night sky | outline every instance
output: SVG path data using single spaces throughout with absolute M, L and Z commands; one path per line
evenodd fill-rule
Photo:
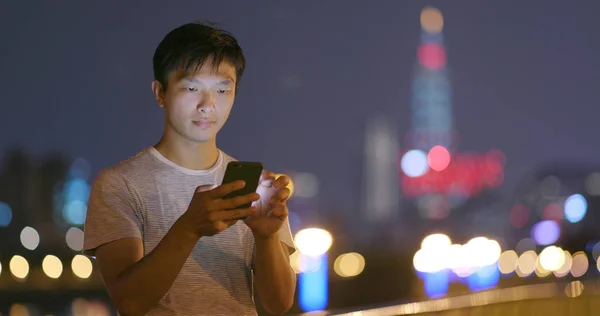
M 598 1 L 458 1 L 138 1 L 44 1 L 3 1 L 0 5 L 0 61 L 2 108 L 0 119 L 0 152 L 18 144 L 36 158 L 57 150 L 73 158 L 81 156 L 91 162 L 93 174 L 157 142 L 163 129 L 163 116 L 151 93 L 152 55 L 160 40 L 173 28 L 198 19 L 215 21 L 234 34 L 245 50 L 248 64 L 230 119 L 217 139 L 222 150 L 241 160 L 262 160 L 269 169 L 307 171 L 318 175 L 321 182 L 320 200 L 325 207 L 354 210 L 359 204 L 365 119 L 377 113 L 392 117 L 402 134 L 410 128 L 410 87 L 420 33 L 419 13 L 426 4 L 438 7 L 444 15 L 444 35 L 451 77 L 455 122 L 461 137 L 460 150 L 483 152 L 497 147 L 507 156 L 505 190 L 510 190 L 528 170 L 550 162 L 593 165 L 600 155 L 600 146 L 595 146 L 594 135 L 600 134 L 598 99 L 600 91 L 600 25 Z

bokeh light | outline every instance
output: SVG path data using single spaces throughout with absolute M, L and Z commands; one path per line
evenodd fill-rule
M 565 217 L 569 222 L 574 223 L 581 221 L 584 217 L 587 211 L 588 204 L 585 198 L 580 194 L 576 194 L 569 196 L 566 200 L 564 204 L 564 211 Z
M 42 268 L 45 274 L 49 277 L 55 279 L 59 278 L 63 271 L 63 266 L 61 261 L 58 257 L 51 255 L 47 255 L 43 260 L 42 264 Z
M 530 250 L 525 252 L 520 255 L 518 260 L 516 272 L 518 276 L 522 277 L 526 277 L 532 274 L 536 269 L 537 253 L 536 255 L 535 251 Z
M 434 34 L 442 32 L 443 27 L 443 16 L 440 10 L 436 8 L 432 7 L 425 7 L 421 12 L 420 20 L 421 26 L 424 31 L 428 33 Z
M 71 263 L 71 268 L 74 274 L 78 277 L 84 279 L 89 278 L 93 270 L 93 267 L 91 261 L 86 256 L 80 255 L 75 255 Z
M 446 66 L 446 52 L 443 46 L 437 43 L 424 43 L 419 46 L 417 53 L 418 60 L 421 66 L 428 69 L 433 71 L 438 70 Z
M 29 309 L 26 305 L 15 303 L 17 304 L 12 304 L 9 310 L 9 316 L 31 316 L 31 312 L 30 314 Z
M 450 163 L 451 157 L 449 151 L 444 147 L 439 145 L 433 147 L 429 152 L 427 157 L 428 159 L 428 164 L 431 169 L 437 171 L 442 171 L 447 168 Z
M 401 159 L 401 168 L 404 173 L 409 177 L 419 177 L 425 174 L 429 169 L 426 153 L 420 150 L 414 149 L 406 152 Z
M 62 193 L 58 198 L 63 208 L 61 209 L 63 218 L 66 222 L 72 225 L 83 225 L 84 223 L 87 210 L 87 203 L 90 192 L 90 185 L 84 176 L 87 173 L 85 165 L 78 170 L 71 170 L 70 177 L 65 183 Z M 84 162 L 80 162 L 81 166 L 86 164 Z
M 12 219 L 12 210 L 10 206 L 6 203 L 0 201 L 0 227 L 6 227 L 11 223 Z
M 440 249 L 451 246 L 452 243 L 450 238 L 447 235 L 439 233 L 437 234 L 432 234 L 427 236 L 422 240 L 421 245 L 421 249 Z
M 9 267 L 12 275 L 17 278 L 20 279 L 24 279 L 28 276 L 29 272 L 29 264 L 25 258 L 21 256 L 17 255 L 16 255 L 11 258 L 11 259 L 9 263 Z
M 552 203 L 543 208 L 542 218 L 545 220 L 553 220 L 559 222 L 562 220 L 563 216 L 563 209 L 561 205 L 557 203 Z
M 69 248 L 75 251 L 81 251 L 83 248 L 83 241 L 84 233 L 81 229 L 74 227 L 70 227 L 67 232 L 65 239 L 67 244 Z
M 323 229 L 317 228 L 308 228 L 300 230 L 296 235 L 294 239 L 297 247 L 300 252 L 305 255 L 310 256 L 318 256 L 323 254 L 328 251 L 332 244 L 333 240 L 331 234 L 327 231 Z
M 517 254 L 514 250 L 507 250 L 500 255 L 498 262 L 498 267 L 501 273 L 505 274 L 509 274 L 514 273 L 517 267 L 518 259 L 519 258 Z
M 553 272 L 558 270 L 564 265 L 565 261 L 565 256 L 564 252 L 561 248 L 554 246 L 550 246 L 543 249 L 539 256 L 539 261 L 542 267 L 547 270 Z
M 574 277 L 580 277 L 582 276 L 587 272 L 589 267 L 589 263 L 587 255 L 584 252 L 581 251 L 574 253 L 572 259 L 571 274 Z
M 565 259 L 563 264 L 560 268 L 553 272 L 556 277 L 563 277 L 567 276 L 570 272 L 572 265 L 572 258 L 571 254 L 567 251 L 563 251 L 564 255 L 564 259 Z
M 22 245 L 27 249 L 31 250 L 35 250 L 38 246 L 40 241 L 40 237 L 38 233 L 34 228 L 27 226 L 21 231 L 20 236 L 20 240 Z
M 358 275 L 364 270 L 365 264 L 365 260 L 363 256 L 354 252 L 346 253 L 341 255 L 335 260 L 334 265 L 334 270 L 339 276 L 344 277 L 353 277 Z
M 560 236 L 561 230 L 559 225 L 557 222 L 550 220 L 547 220 L 536 223 L 531 230 L 531 235 L 536 244 L 546 246 L 544 245 L 549 245 L 557 241 Z

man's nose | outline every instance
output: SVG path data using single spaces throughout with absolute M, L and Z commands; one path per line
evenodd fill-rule
M 199 102 L 197 108 L 198 112 L 207 113 L 213 112 L 215 109 L 215 101 L 216 97 L 214 92 L 208 91 L 204 91 L 203 94 L 202 100 Z

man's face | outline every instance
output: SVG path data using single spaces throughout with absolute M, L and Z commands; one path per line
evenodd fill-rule
M 197 143 L 214 140 L 218 132 L 227 120 L 235 98 L 236 78 L 235 68 L 229 63 L 223 62 L 216 69 L 208 62 L 203 65 L 199 72 L 183 76 L 179 75 L 174 72 L 169 76 L 167 90 L 162 92 L 159 82 L 153 82 L 153 89 L 159 103 L 165 110 L 167 132 L 173 132 L 184 139 Z

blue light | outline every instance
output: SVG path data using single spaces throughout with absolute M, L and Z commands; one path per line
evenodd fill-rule
M 531 236 L 534 241 L 539 245 L 549 245 L 557 241 L 560 236 L 560 231 L 561 233 L 560 227 L 558 223 L 552 220 L 546 220 L 538 223 L 533 226 L 531 230 Z
M 68 201 L 63 210 L 63 216 L 66 221 L 71 224 L 76 225 L 82 225 L 84 224 L 87 211 L 87 205 L 85 202 L 77 200 Z
M 0 227 L 7 227 L 10 223 L 12 219 L 12 211 L 9 205 L 3 202 L 0 202 Z
M 311 262 L 307 266 L 319 267 L 306 272 L 299 273 L 299 304 L 303 311 L 307 312 L 323 310 L 326 308 L 328 301 L 328 278 L 327 253 L 317 257 L 310 257 L 301 254 L 301 260 L 306 260 Z
M 83 179 L 79 178 L 74 179 L 70 180 L 65 184 L 65 200 L 68 202 L 75 200 L 87 202 L 90 192 L 90 187 L 87 181 Z
M 498 283 L 500 278 L 500 272 L 498 268 L 496 263 L 488 266 L 482 267 L 476 272 L 470 275 L 467 279 L 467 283 L 470 290 L 474 292 L 481 291 L 495 287 Z
M 449 272 L 448 268 L 438 272 L 432 273 L 424 273 L 424 286 L 425 294 L 430 298 L 435 298 L 443 296 L 448 293 L 449 283 Z
M 567 198 L 564 204 L 564 211 L 565 217 L 569 222 L 574 223 L 578 222 L 582 220 L 586 214 L 588 205 L 586 199 L 580 194 L 574 194 Z

